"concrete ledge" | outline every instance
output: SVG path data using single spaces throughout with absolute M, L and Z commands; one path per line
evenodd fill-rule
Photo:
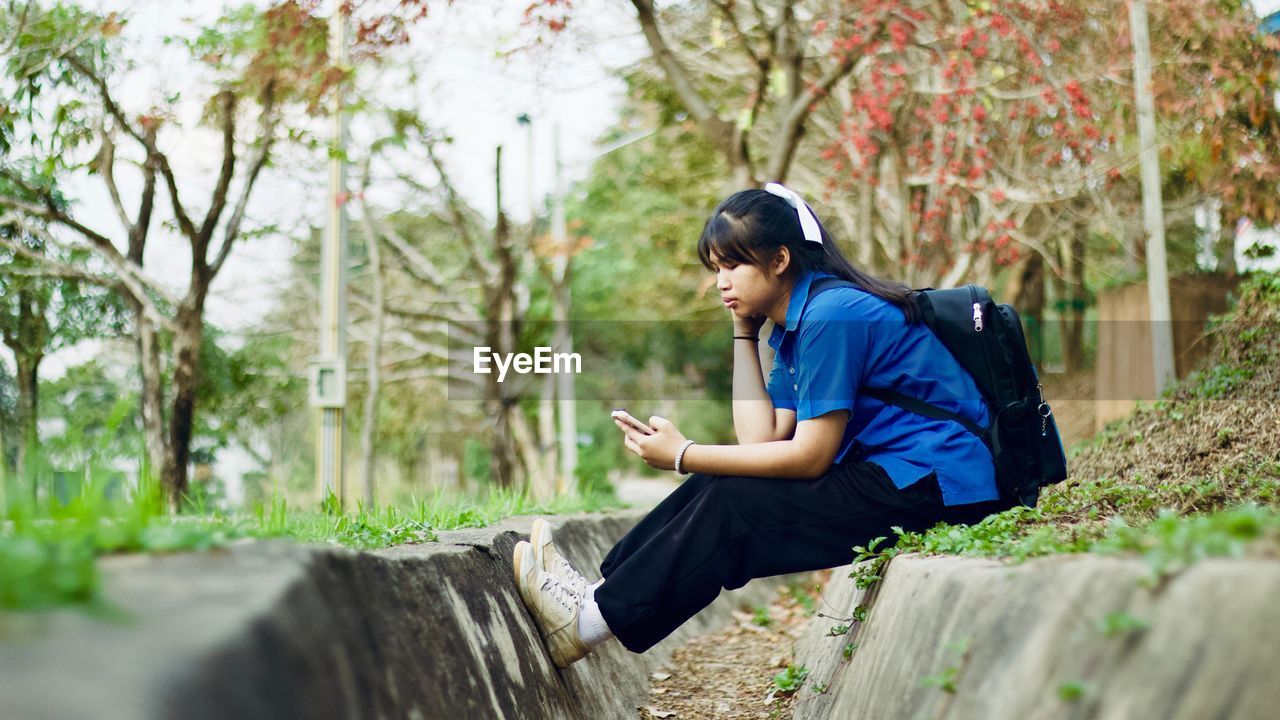
M 727 625 L 738 605 L 764 603 L 788 576 L 763 579 L 726 593 L 660 645 L 639 656 L 613 642 L 562 672 L 553 666 L 512 580 L 510 555 L 515 542 L 528 532 L 533 517 L 519 517 L 482 529 L 440 533 L 440 542 L 365 554 L 277 541 L 242 543 L 219 551 L 165 556 L 132 556 L 104 559 L 105 596 L 119 611 L 116 617 L 96 618 L 74 611 L 0 617 L 0 713 L 4 720 L 194 718 L 450 718 L 632 718 L 647 696 L 649 673 L 689 637 Z M 557 518 L 557 543 L 567 558 L 593 580 L 608 549 L 645 514 L 643 510 Z
M 1011 566 L 987 560 L 906 555 L 891 561 L 864 625 L 841 637 L 824 636 L 837 621 L 818 618 L 798 645 L 798 660 L 812 670 L 797 698 L 795 718 L 946 718 L 991 720 L 1037 718 L 1179 719 L 1275 717 L 1280 704 L 1280 561 L 1205 559 L 1153 589 L 1141 583 L 1150 571 L 1141 560 L 1094 556 L 1061 556 Z M 836 612 L 847 618 L 856 604 L 867 600 L 853 586 L 848 567 L 834 571 L 826 595 Z M 1105 617 L 1124 612 L 1145 626 L 1106 635 L 1102 628 Z M 950 672 L 954 674 L 954 693 L 924 681 Z M 841 657 L 846 641 L 859 643 L 850 662 Z M 819 682 L 828 685 L 825 693 L 814 692 Z

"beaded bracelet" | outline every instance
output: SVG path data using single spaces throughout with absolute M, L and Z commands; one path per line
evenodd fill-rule
M 686 474 L 681 469 L 681 462 L 687 448 L 696 443 L 692 440 L 686 440 L 676 455 L 674 465 L 674 469 L 677 474 Z

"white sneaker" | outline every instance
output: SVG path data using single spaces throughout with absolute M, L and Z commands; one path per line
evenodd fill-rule
M 589 583 L 558 551 L 554 545 L 551 525 L 544 519 L 538 518 L 533 521 L 530 538 L 536 562 L 542 569 L 561 578 L 581 598 L 585 598 Z
M 581 597 L 556 575 L 546 572 L 537 564 L 532 545 L 524 540 L 515 545 L 513 560 L 516 583 L 522 598 L 533 616 L 546 643 L 554 664 L 559 668 L 564 668 L 589 654 L 591 649 L 581 640 L 578 629 L 578 619 Z

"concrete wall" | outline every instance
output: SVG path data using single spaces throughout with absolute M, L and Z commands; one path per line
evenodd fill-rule
M 280 541 L 239 543 L 225 550 L 165 556 L 130 556 L 104 559 L 105 595 L 111 604 L 93 616 L 76 611 L 0 616 L 0 718 L 6 720 L 191 718 L 350 719 L 632 718 L 647 695 L 649 673 L 690 637 L 728 624 L 739 603 L 762 604 L 786 577 L 755 581 L 719 599 L 660 645 L 639 656 L 614 643 L 563 671 L 555 669 L 513 584 L 510 555 L 516 541 L 527 534 L 532 518 L 523 516 L 484 529 L 441 533 L 440 542 L 369 553 L 300 546 Z M 610 515 L 585 515 L 558 519 L 557 539 L 563 553 L 592 580 L 604 554 L 644 513 L 633 511 Z
M 871 602 L 867 622 L 844 637 L 824 636 L 839 621 L 817 618 L 799 644 L 797 660 L 812 671 L 797 698 L 795 718 L 856 718 L 1008 720 L 1078 718 L 1177 720 L 1275 718 L 1280 710 L 1280 561 L 1205 559 L 1155 588 L 1144 582 L 1151 574 L 1141 560 L 1090 556 L 1064 556 L 1011 565 L 986 560 L 908 555 L 892 560 L 874 599 L 853 588 L 847 568 L 834 572 L 825 599 L 846 618 L 856 603 Z M 1102 630 L 1106 617 L 1123 612 L 1145 626 L 1108 635 Z M 954 693 L 927 683 L 926 678 L 943 676 L 950 668 L 954 674 Z M 859 644 L 850 661 L 844 662 L 840 652 L 850 640 Z M 820 682 L 829 686 L 825 694 L 814 691 Z

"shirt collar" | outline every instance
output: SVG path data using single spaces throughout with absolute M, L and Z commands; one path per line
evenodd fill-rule
M 807 271 L 797 279 L 790 294 L 786 318 L 784 327 L 776 324 L 767 343 L 776 351 L 781 343 L 785 333 L 795 331 L 802 316 L 808 300 L 808 293 L 813 281 L 818 277 L 829 275 L 829 273 L 814 271 Z

